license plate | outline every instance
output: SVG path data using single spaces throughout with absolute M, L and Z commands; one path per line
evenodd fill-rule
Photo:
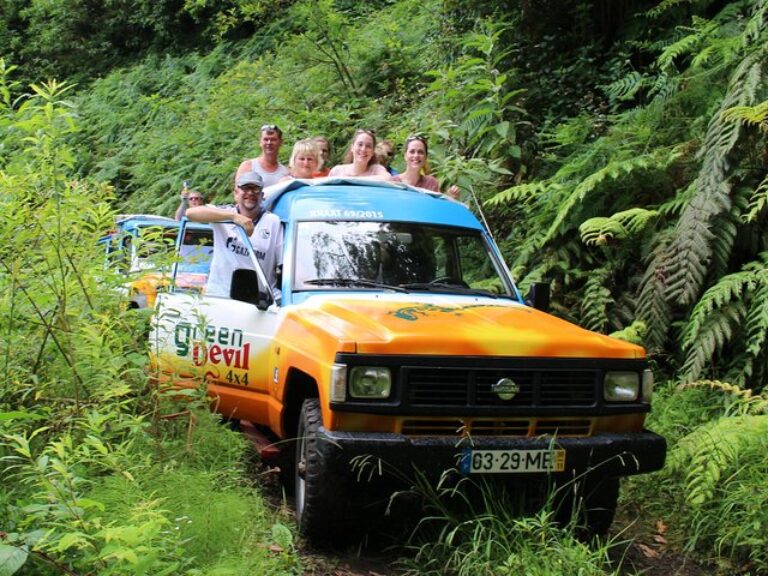
M 464 453 L 461 467 L 463 474 L 492 473 L 522 473 L 545 472 L 562 472 L 565 468 L 565 450 L 477 450 L 467 449 Z

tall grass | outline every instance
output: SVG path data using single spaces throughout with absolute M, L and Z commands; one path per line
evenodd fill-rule
M 599 540 L 585 541 L 576 515 L 568 522 L 557 521 L 556 493 L 540 486 L 516 486 L 493 482 L 465 481 L 451 487 L 440 485 L 433 489 L 422 478 L 413 489 L 425 502 L 427 513 L 419 522 L 411 536 L 408 548 L 413 557 L 402 562 L 406 574 L 412 576 L 442 576 L 511 575 L 524 574 L 528 576 L 618 575 L 621 568 L 613 564 L 611 552 L 620 548 L 622 543 L 616 540 Z

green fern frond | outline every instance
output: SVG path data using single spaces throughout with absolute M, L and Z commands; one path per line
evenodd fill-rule
M 622 225 L 618 222 L 609 217 L 597 217 L 586 220 L 579 228 L 582 242 L 587 246 L 602 245 L 606 244 L 610 239 L 617 238 L 621 239 L 626 237 L 626 231 Z
M 703 38 L 709 35 L 717 29 L 717 23 L 701 19 L 696 19 L 697 26 L 692 32 L 666 47 L 664 51 L 659 56 L 656 62 L 661 71 L 666 71 L 674 68 L 674 61 L 682 55 L 689 54 L 695 51 L 702 41 Z
M 716 47 L 711 45 L 705 47 L 695 55 L 691 62 L 691 69 L 696 70 L 703 68 L 710 63 L 716 51 Z
M 733 248 L 736 242 L 736 238 L 741 226 L 742 215 L 747 208 L 749 189 L 741 186 L 735 189 L 731 195 L 732 205 L 730 211 L 715 219 L 713 225 L 717 233 L 712 240 L 712 256 L 709 268 L 710 277 L 719 278 L 728 272 Z
M 680 441 L 670 454 L 669 467 L 671 471 L 685 473 L 686 483 L 686 500 L 691 506 L 700 507 L 715 498 L 718 489 L 727 490 L 727 486 L 720 488 L 721 478 L 725 478 L 741 464 L 748 453 L 759 454 L 764 450 L 764 439 L 768 433 L 768 415 L 751 415 L 735 417 L 724 417 L 700 427 Z
M 487 206 L 497 206 L 511 202 L 521 202 L 526 203 L 546 192 L 548 188 L 557 189 L 562 189 L 558 184 L 549 181 L 543 180 L 540 181 L 522 184 L 505 189 L 483 203 Z
M 651 223 L 656 220 L 659 215 L 657 211 L 637 207 L 619 212 L 610 217 L 620 223 L 631 234 L 637 234 L 641 232 Z
M 702 150 L 702 166 L 696 182 L 696 192 L 689 205 L 680 217 L 674 238 L 669 247 L 664 263 L 669 272 L 667 283 L 669 298 L 685 305 L 692 303 L 697 296 L 707 274 L 707 266 L 712 256 L 714 234 L 711 227 L 715 218 L 730 210 L 731 204 L 728 177 L 730 166 L 728 160 L 729 154 L 737 143 L 739 134 L 738 124 L 722 121 L 722 112 L 735 106 L 749 104 L 755 97 L 755 87 L 753 81 L 748 81 L 756 71 L 759 75 L 762 65 L 761 60 L 753 53 L 745 58 L 731 78 L 728 92 L 721 105 L 720 110 L 710 121 L 704 146 Z
M 761 131 L 768 132 L 768 99 L 754 106 L 738 106 L 727 109 L 721 114 L 724 120 L 732 122 L 740 122 L 749 125 L 757 125 Z
M 644 341 L 647 333 L 647 327 L 644 322 L 636 320 L 621 330 L 609 334 L 610 337 L 622 340 L 639 345 L 644 345 Z
M 664 278 L 663 255 L 658 252 L 664 248 L 663 242 L 652 257 L 650 262 L 643 275 L 637 309 L 638 318 L 648 327 L 648 333 L 647 340 L 650 347 L 657 350 L 662 348 L 666 340 L 668 327 L 672 316 L 671 308 L 665 294 L 666 287 Z
M 582 241 L 587 245 L 603 245 L 611 238 L 624 239 L 631 235 L 639 233 L 659 214 L 655 211 L 638 208 L 633 208 L 615 214 L 609 217 L 597 217 L 586 220 L 579 228 Z
M 685 360 L 681 369 L 681 381 L 686 382 L 698 378 L 713 359 L 715 352 L 721 350 L 732 338 L 735 330 L 742 322 L 746 312 L 741 302 L 734 302 L 719 309 L 704 321 L 696 335 L 695 339 L 686 351 Z
M 635 171 L 647 169 L 653 164 L 655 159 L 647 155 L 617 160 L 613 160 L 603 167 L 585 178 L 576 186 L 561 205 L 545 237 L 545 241 L 555 236 L 574 208 L 584 201 L 587 196 L 607 180 L 615 180 L 621 176 L 625 176 Z
M 744 29 L 742 36 L 743 42 L 745 46 L 749 44 L 760 42 L 760 37 L 766 27 L 768 10 L 768 3 L 762 0 L 755 4 L 754 10 Z
M 604 87 L 604 91 L 613 102 L 622 101 L 627 101 L 633 99 L 639 91 L 650 86 L 650 78 L 646 75 L 642 74 L 637 71 L 632 71 L 622 78 Z
M 657 18 L 664 14 L 667 11 L 682 4 L 694 4 L 697 2 L 694 0 L 662 0 L 657 6 L 647 11 L 646 15 L 652 18 Z
M 757 187 L 749 200 L 748 212 L 744 217 L 744 221 L 748 223 L 756 221 L 758 217 L 762 214 L 768 202 L 768 174 Z
M 679 76 L 668 74 L 665 72 L 661 72 L 656 78 L 649 91 L 649 96 L 659 100 L 665 100 L 677 92 L 680 82 Z
M 717 311 L 729 305 L 736 300 L 741 300 L 748 294 L 756 289 L 758 279 L 753 271 L 745 270 L 722 277 L 717 283 L 706 291 L 693 309 L 682 336 L 683 349 L 693 347 L 706 324 Z
M 590 271 L 589 276 L 584 288 L 583 295 L 580 308 L 581 312 L 581 325 L 590 330 L 600 332 L 604 332 L 608 324 L 608 319 L 607 310 L 614 304 L 614 300 L 609 289 L 605 286 L 610 276 L 610 271 L 604 268 Z
M 746 320 L 746 331 L 747 353 L 754 358 L 765 351 L 766 338 L 768 337 L 768 271 L 764 270 L 760 276 L 761 281 L 751 300 L 751 306 L 748 312 Z

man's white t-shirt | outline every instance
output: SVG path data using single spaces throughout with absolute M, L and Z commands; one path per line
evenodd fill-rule
M 279 163 L 276 170 L 272 172 L 269 172 L 264 169 L 256 157 L 255 158 L 251 160 L 251 171 L 258 173 L 263 178 L 263 188 L 275 184 L 281 180 L 286 176 L 290 174 L 289 168 Z
M 213 257 L 206 288 L 206 295 L 229 297 L 233 270 L 238 268 L 253 269 L 250 258 L 250 248 L 242 243 L 236 225 L 224 223 L 212 223 L 213 233 Z M 253 233 L 249 238 L 258 261 L 266 277 L 276 302 L 280 300 L 281 296 L 280 288 L 277 284 L 277 267 L 282 265 L 283 239 L 282 227 L 279 218 L 272 213 L 264 212 L 255 224 Z M 236 206 L 229 205 L 217 207 L 233 212 L 237 212 Z

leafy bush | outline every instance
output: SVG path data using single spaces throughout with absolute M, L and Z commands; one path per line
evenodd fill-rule
M 653 414 L 654 428 L 666 434 L 671 443 L 667 468 L 648 477 L 633 478 L 623 492 L 627 505 L 653 518 L 661 518 L 670 528 L 674 539 L 682 543 L 684 548 L 733 567 L 747 563 L 761 574 L 768 568 L 768 539 L 764 536 L 768 513 L 764 504 L 768 495 L 768 439 L 768 398 L 725 383 L 704 381 L 662 394 Z
M 0 386 L 0 485 L 0 517 L 3 527 L 0 562 L 4 574 L 95 573 L 117 575 L 158 574 L 199 574 L 210 568 L 218 573 L 240 574 L 258 567 L 264 573 L 282 574 L 299 571 L 289 530 L 266 510 L 257 493 L 243 484 L 245 450 L 244 441 L 220 425 L 197 390 L 182 404 L 147 385 L 146 318 L 126 310 L 122 277 L 105 268 L 104 255 L 96 242 L 114 223 L 111 188 L 74 177 L 74 155 L 66 142 L 77 129 L 73 105 L 64 98 L 70 88 L 53 82 L 33 88 L 34 94 L 14 109 L 12 97 L 3 99 L 2 117 L 8 128 L 1 142 L 10 150 L 24 151 L 5 160 L 0 175 L 0 326 L 2 330 Z M 280 550 L 267 547 L 279 541 Z

